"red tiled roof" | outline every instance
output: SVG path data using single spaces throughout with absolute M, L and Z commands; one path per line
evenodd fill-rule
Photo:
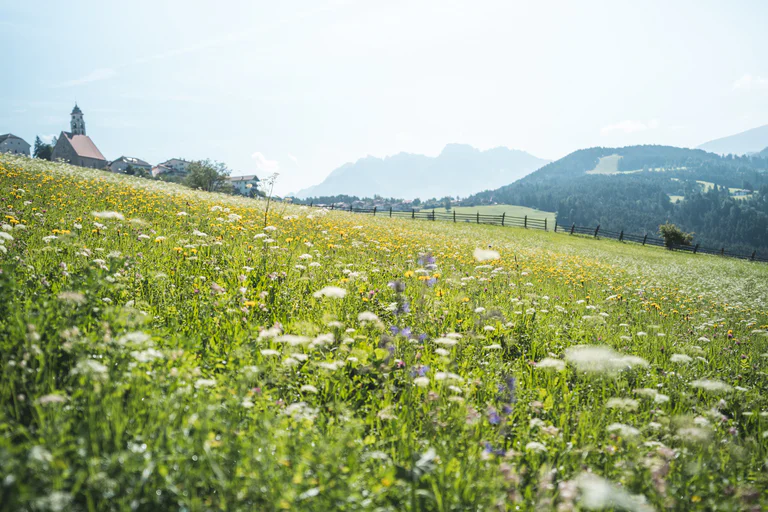
M 103 160 L 107 160 L 105 158 L 90 138 L 86 135 L 74 135 L 68 132 L 63 132 L 63 133 L 74 149 L 78 156 Z

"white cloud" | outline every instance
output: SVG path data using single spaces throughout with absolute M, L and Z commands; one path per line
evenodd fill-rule
M 275 160 L 269 160 L 260 152 L 254 152 L 251 156 L 256 162 L 256 166 L 259 171 L 272 173 L 279 171 L 279 162 Z
M 605 126 L 601 130 L 601 134 L 606 135 L 616 132 L 633 133 L 659 128 L 660 124 L 657 119 L 653 119 L 646 122 L 634 120 L 624 120 L 617 123 Z
M 746 73 L 734 82 L 732 86 L 733 90 L 767 89 L 768 89 L 768 78 L 760 76 L 754 76 L 748 73 Z
M 113 77 L 117 74 L 114 68 L 100 68 L 92 71 L 88 74 L 78 79 L 68 81 L 60 83 L 54 86 L 58 88 L 71 87 L 108 79 Z
M 291 154 L 288 154 L 288 158 L 295 163 L 298 163 L 298 158 Z

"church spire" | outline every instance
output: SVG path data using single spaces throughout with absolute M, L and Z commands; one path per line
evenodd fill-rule
M 85 123 L 81 109 L 80 109 L 76 103 L 71 113 L 71 133 L 74 135 L 86 135 Z

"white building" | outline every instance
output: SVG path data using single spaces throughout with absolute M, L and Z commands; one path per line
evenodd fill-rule
M 113 172 L 124 173 L 129 166 L 133 168 L 139 168 L 147 172 L 152 172 L 152 165 L 138 158 L 132 157 L 122 156 L 110 163 L 108 167 Z
M 227 177 L 228 182 L 232 185 L 235 193 L 247 196 L 255 195 L 259 181 L 260 181 L 256 175 L 248 175 L 246 176 L 233 176 Z
M 30 144 L 29 144 L 21 138 L 15 135 L 9 133 L 7 134 L 0 135 L 0 153 L 18 154 L 28 156 L 30 155 Z
M 187 174 L 189 165 L 191 164 L 191 162 L 176 158 L 173 158 L 159 164 L 158 167 L 162 166 L 163 167 L 170 169 L 180 174 Z

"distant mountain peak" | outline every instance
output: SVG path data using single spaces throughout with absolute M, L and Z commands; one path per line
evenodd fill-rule
M 735 134 L 710 141 L 698 146 L 698 148 L 706 151 L 723 155 L 729 154 L 740 155 L 759 152 L 768 146 L 768 124 Z
M 385 197 L 416 198 L 428 199 L 433 197 L 462 196 L 507 184 L 519 179 L 550 162 L 519 150 L 512 150 L 502 147 L 482 151 L 467 144 L 451 143 L 446 145 L 437 157 L 429 157 L 424 155 L 402 152 L 382 158 L 367 156 L 352 163 L 347 163 L 336 169 L 321 183 L 297 192 L 296 197 L 313 197 L 337 195 L 373 196 L 377 194 Z

